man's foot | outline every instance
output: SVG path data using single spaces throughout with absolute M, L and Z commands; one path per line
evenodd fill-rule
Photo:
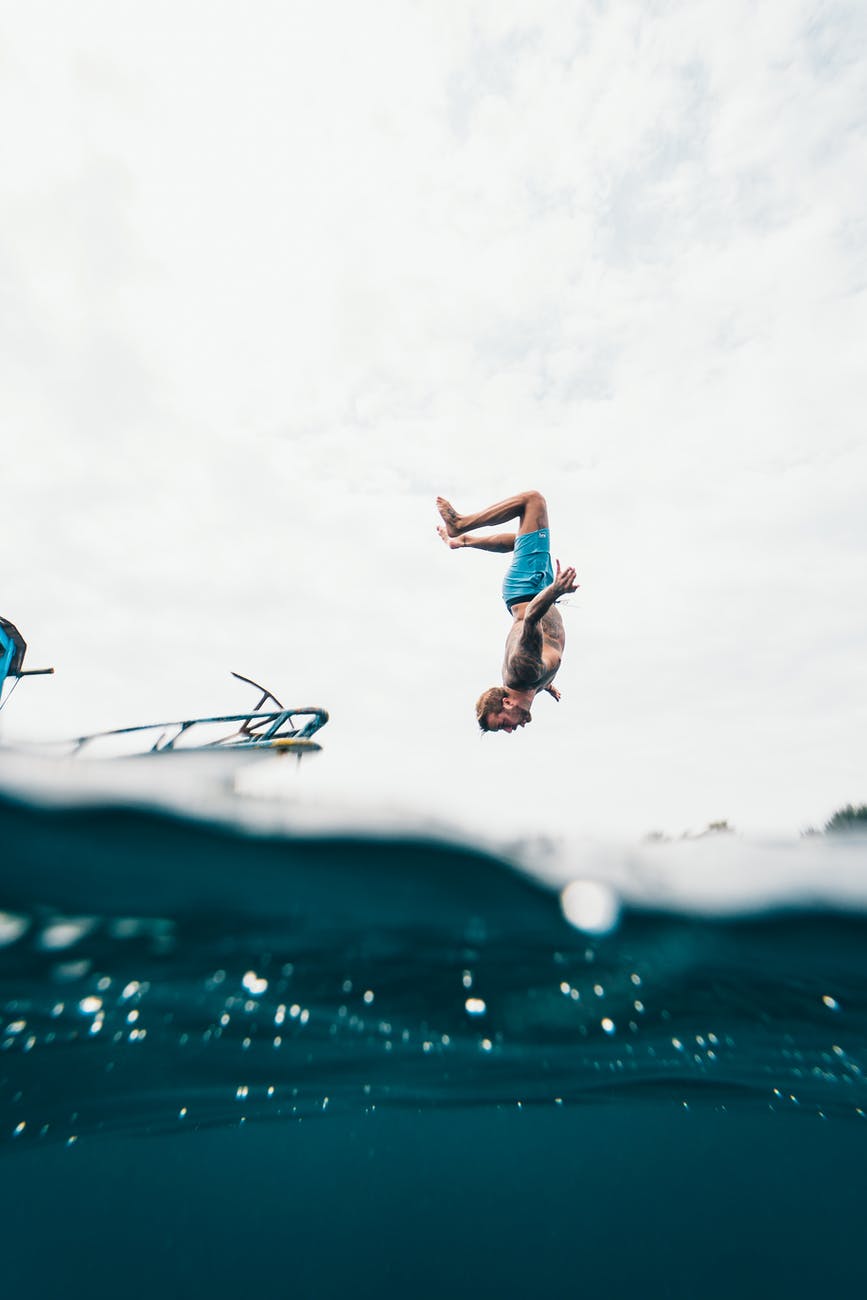
M 441 497 L 437 497 L 436 502 L 437 508 L 443 520 L 444 524 L 445 532 L 449 538 L 456 538 L 459 534 L 461 517 L 458 514 L 447 500 Z M 441 536 L 443 530 L 439 529 Z
M 459 548 L 465 544 L 463 537 L 453 537 L 448 534 L 446 527 L 438 526 L 437 532 L 447 546 L 451 549 Z

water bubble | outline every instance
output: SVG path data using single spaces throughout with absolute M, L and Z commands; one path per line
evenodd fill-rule
M 25 933 L 29 926 L 29 921 L 25 918 L 8 912 L 0 912 L 0 948 L 14 943 Z
M 45 951 L 56 951 L 70 947 L 82 939 L 94 928 L 96 923 L 93 917 L 59 919 L 46 925 L 43 929 L 38 940 L 38 946 Z
M 602 882 L 589 880 L 577 880 L 570 883 L 562 890 L 560 898 L 561 908 L 566 919 L 572 925 L 586 933 L 597 935 L 607 934 L 616 928 L 620 918 L 621 907 L 618 897 L 610 887 Z
M 84 978 L 90 970 L 92 963 L 88 958 L 75 961 L 60 962 L 53 967 L 52 974 L 55 979 L 61 982 L 74 982 Z

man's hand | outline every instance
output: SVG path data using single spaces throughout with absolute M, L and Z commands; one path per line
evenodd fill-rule
M 559 702 L 561 698 L 560 692 L 551 683 L 543 689 L 553 697 L 556 702 Z
M 554 604 L 560 596 L 577 590 L 578 585 L 575 581 L 576 571 L 571 565 L 561 572 L 560 563 L 557 559 L 555 579 L 532 599 L 527 607 L 524 617 L 525 632 L 521 635 L 529 634 L 543 616 Z
M 556 560 L 556 571 L 554 581 L 552 585 L 556 590 L 557 595 L 555 599 L 561 595 L 572 593 L 578 589 L 578 585 L 576 581 L 576 571 L 574 567 L 570 566 L 561 572 L 560 564 L 559 560 Z

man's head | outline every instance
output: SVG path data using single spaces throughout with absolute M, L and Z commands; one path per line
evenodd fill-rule
M 476 715 L 481 731 L 503 731 L 510 732 L 532 721 L 530 711 L 521 703 L 514 699 L 506 687 L 493 687 L 485 691 L 479 698 L 476 705 Z

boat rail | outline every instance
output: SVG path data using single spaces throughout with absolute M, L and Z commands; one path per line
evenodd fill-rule
M 299 752 L 321 748 L 311 738 L 329 719 L 328 711 L 320 707 L 306 706 L 263 712 L 252 712 L 177 720 L 119 728 L 73 738 L 70 742 L 73 756 L 79 754 L 88 746 L 97 741 L 156 731 L 161 733 L 152 745 L 142 752 L 161 753 L 191 749 L 294 749 Z M 241 724 L 228 734 L 209 741 L 196 741 L 188 746 L 177 742 L 189 738 L 193 728 L 224 724 Z

